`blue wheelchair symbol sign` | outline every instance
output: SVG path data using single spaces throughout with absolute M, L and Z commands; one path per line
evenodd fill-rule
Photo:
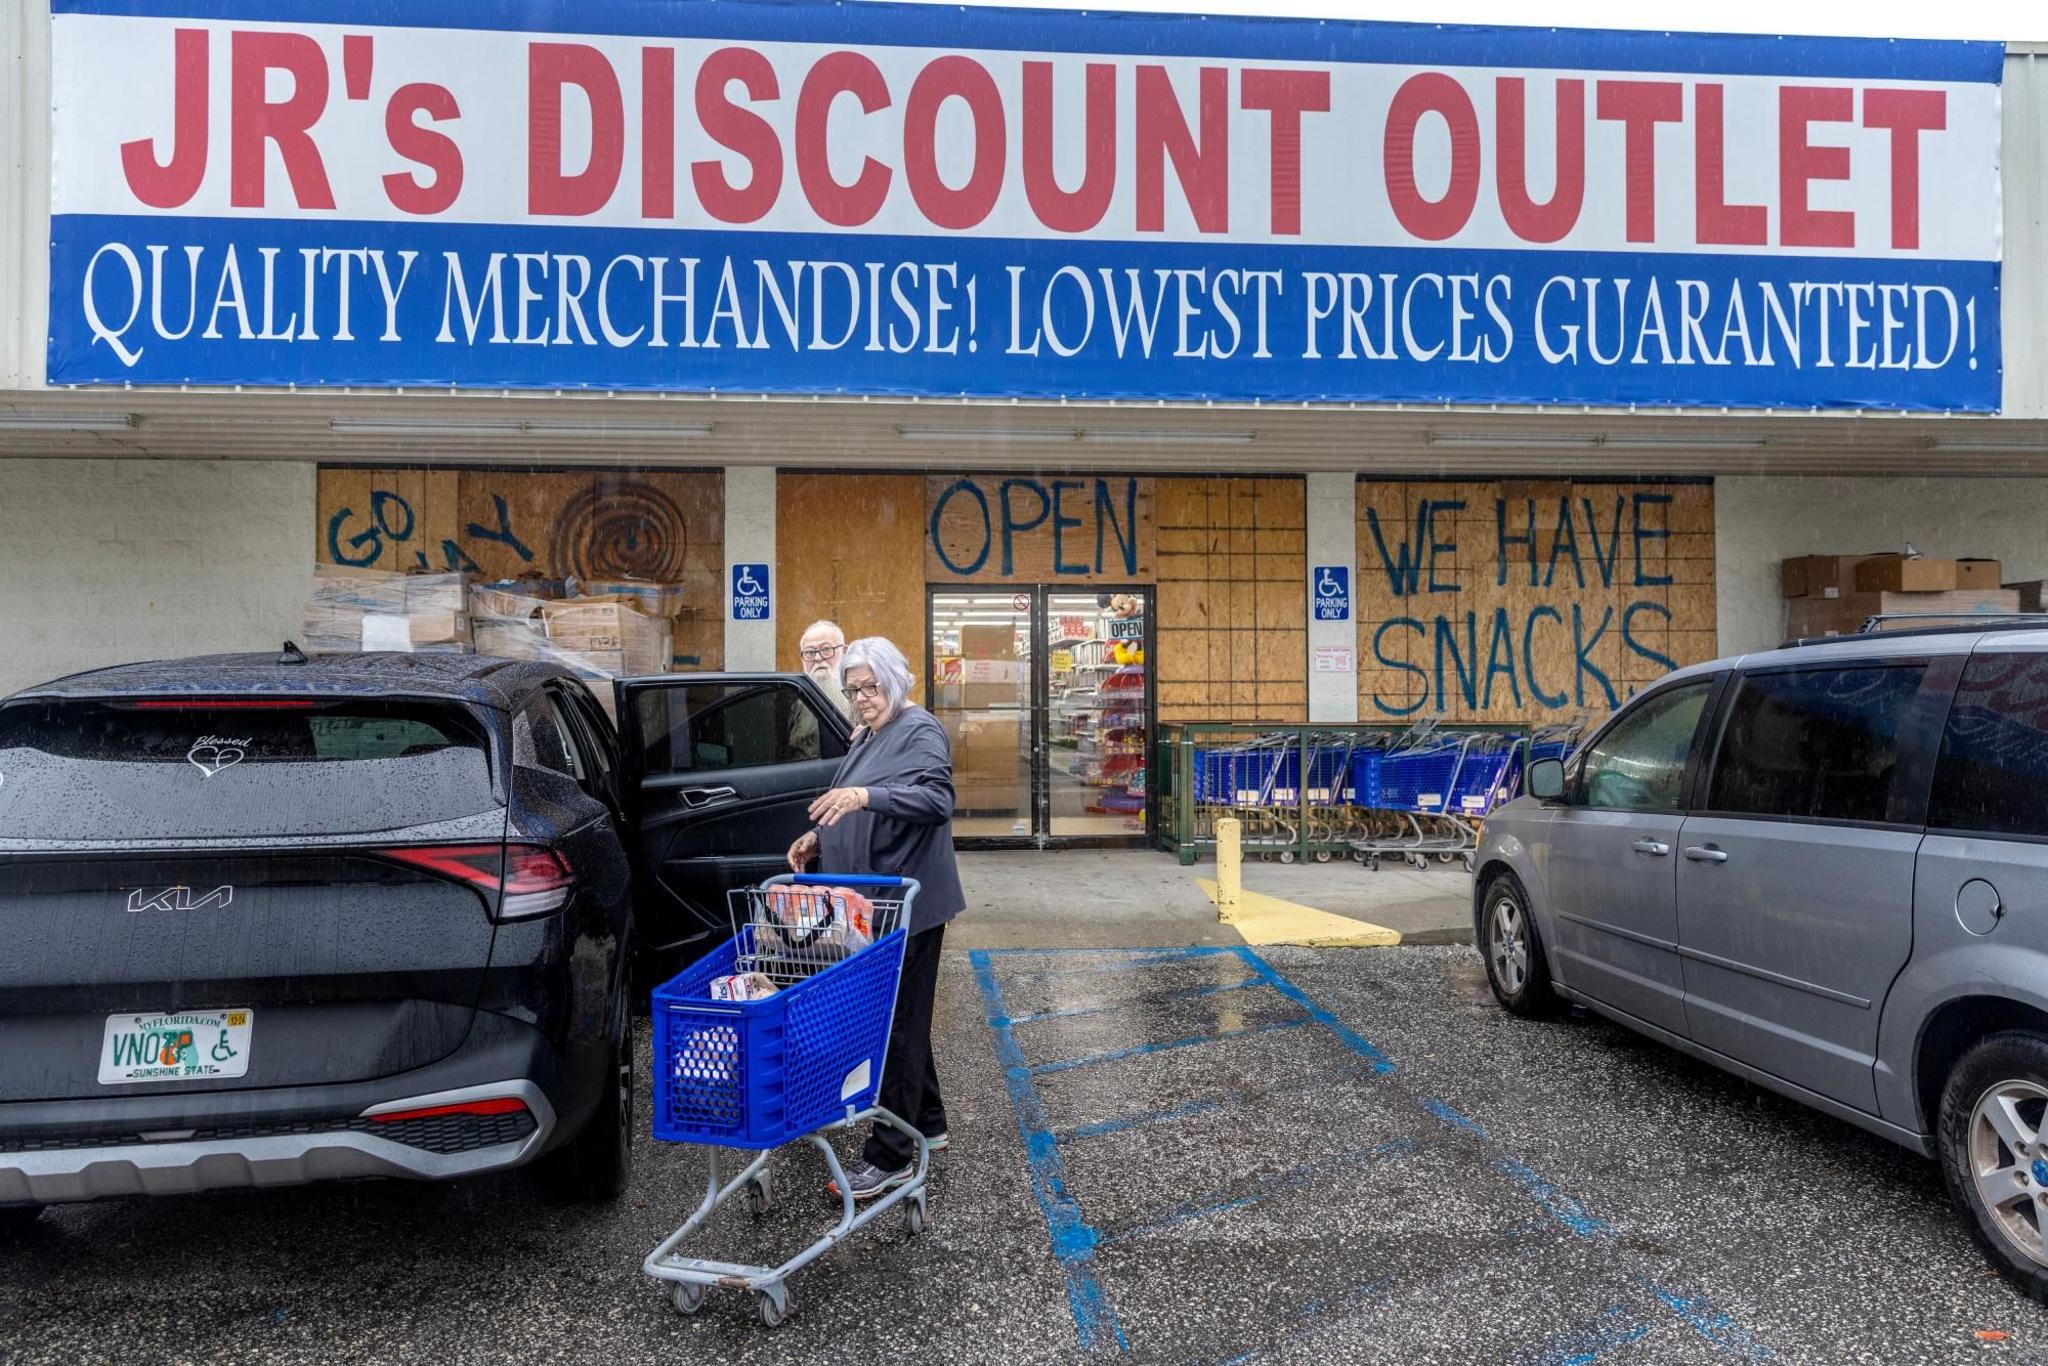
M 1313 572 L 1314 619 L 1321 621 L 1343 621 L 1350 619 L 1350 568 L 1346 566 L 1316 566 Z
M 771 618 L 770 571 L 767 563 L 737 563 L 732 566 L 732 619 L 739 621 L 763 621 Z

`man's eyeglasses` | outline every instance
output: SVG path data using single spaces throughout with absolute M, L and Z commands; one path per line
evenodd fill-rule
M 807 663 L 817 663 L 826 662 L 844 652 L 845 647 L 841 644 L 815 647 L 805 647 L 800 650 L 800 658 Z
M 841 688 L 842 695 L 850 701 L 859 700 L 870 700 L 880 697 L 882 691 L 877 684 L 870 683 L 853 686 Z

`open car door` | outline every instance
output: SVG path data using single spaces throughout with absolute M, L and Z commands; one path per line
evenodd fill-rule
M 623 784 L 636 878 L 636 920 L 643 957 L 656 972 L 676 970 L 730 933 L 727 893 L 785 871 L 788 846 L 809 827 L 808 805 L 827 788 L 849 744 L 849 724 L 809 678 L 800 674 L 702 673 L 615 681 Z

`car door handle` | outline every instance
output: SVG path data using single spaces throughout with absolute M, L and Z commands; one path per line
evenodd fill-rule
M 1692 846 L 1685 849 L 1685 857 L 1692 861 L 1706 863 L 1724 863 L 1728 861 L 1729 856 L 1725 851 L 1709 846 Z
M 680 796 L 686 808 L 696 810 L 720 803 L 736 800 L 739 795 L 734 788 L 723 787 L 689 788 L 681 790 Z
M 1647 838 L 1634 841 L 1631 847 L 1634 852 L 1655 857 L 1661 857 L 1668 856 L 1671 851 L 1671 846 L 1667 843 Z

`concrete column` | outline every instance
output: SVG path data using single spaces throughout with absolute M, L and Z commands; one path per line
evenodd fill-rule
M 1358 721 L 1356 600 L 1358 591 L 1355 477 L 1350 473 L 1311 473 L 1306 476 L 1307 576 L 1302 587 L 1308 602 L 1308 721 L 1345 723 Z M 1351 566 L 1352 616 L 1344 621 L 1316 621 L 1314 609 L 1314 574 L 1318 565 Z M 1345 667 L 1341 672 L 1317 672 L 1314 658 L 1319 647 L 1327 651 L 1342 650 Z
M 777 616 L 781 613 L 785 590 L 776 561 L 777 471 L 773 467 L 729 466 L 724 470 L 725 546 L 726 573 L 720 588 L 720 604 L 725 617 L 725 668 L 730 671 L 772 671 L 776 669 Z M 765 563 L 770 568 L 770 619 L 758 621 L 732 620 L 732 566 L 737 563 Z

